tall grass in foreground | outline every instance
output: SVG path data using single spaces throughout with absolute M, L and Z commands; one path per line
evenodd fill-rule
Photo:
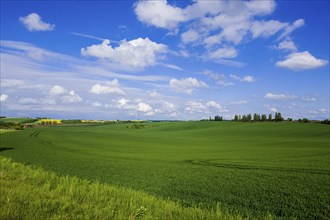
M 80 179 L 75 177 L 61 176 L 54 173 L 45 171 L 40 168 L 31 167 L 20 164 L 0 156 L 1 167 L 0 178 L 1 193 L 0 202 L 0 219 L 107 219 L 212 219 L 243 219 L 238 215 L 234 215 L 221 211 L 220 206 L 215 210 L 207 210 L 196 207 L 183 207 L 175 202 L 161 199 L 148 195 L 144 193 L 132 190 Z

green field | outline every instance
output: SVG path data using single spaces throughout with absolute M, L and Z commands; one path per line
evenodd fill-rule
M 269 214 L 276 217 L 306 219 L 330 219 L 330 126 L 320 124 L 284 123 L 246 123 L 224 122 L 167 122 L 165 123 L 150 123 L 137 129 L 129 124 L 97 125 L 89 126 L 42 127 L 13 132 L 1 133 L 1 150 L 0 155 L 11 158 L 15 161 L 30 165 L 38 165 L 45 169 L 63 175 L 69 175 L 144 192 L 156 197 L 175 201 L 186 207 L 197 206 L 206 210 L 216 209 L 217 206 L 224 210 L 228 210 L 233 214 L 238 213 L 244 217 L 263 218 Z

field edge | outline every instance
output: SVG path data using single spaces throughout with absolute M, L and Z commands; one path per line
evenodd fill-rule
M 1 156 L 0 157 L 1 166 L 0 175 L 1 194 L 0 201 L 1 208 L 0 213 L 0 219 L 32 219 L 36 218 L 41 219 L 118 219 L 225 219 L 245 219 L 238 214 L 234 214 L 222 210 L 219 204 L 215 210 L 208 210 L 197 207 L 183 207 L 179 203 L 155 197 L 142 192 L 93 181 L 84 180 L 76 177 L 65 176 L 61 176 L 53 172 L 46 171 L 39 167 L 32 167 L 15 162 L 11 159 Z M 271 214 L 264 218 L 272 219 Z

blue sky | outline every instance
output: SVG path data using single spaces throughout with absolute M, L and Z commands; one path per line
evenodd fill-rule
M 189 120 L 207 118 L 218 114 L 229 120 L 236 114 L 259 113 L 267 114 L 279 111 L 285 117 L 319 119 L 329 118 L 329 1 L 67 1 L 1 1 L 1 115 L 15 117 L 21 116 L 38 117 L 95 119 L 178 119 Z

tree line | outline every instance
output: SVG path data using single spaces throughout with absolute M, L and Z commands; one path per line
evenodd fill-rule
M 280 112 L 276 112 L 273 119 L 273 115 L 271 113 L 267 116 L 266 114 L 262 114 L 254 113 L 252 117 L 252 114 L 242 114 L 244 115 L 236 114 L 234 117 L 233 121 L 246 122 L 260 122 L 273 121 L 277 122 L 284 121 L 284 119 L 281 114 Z

